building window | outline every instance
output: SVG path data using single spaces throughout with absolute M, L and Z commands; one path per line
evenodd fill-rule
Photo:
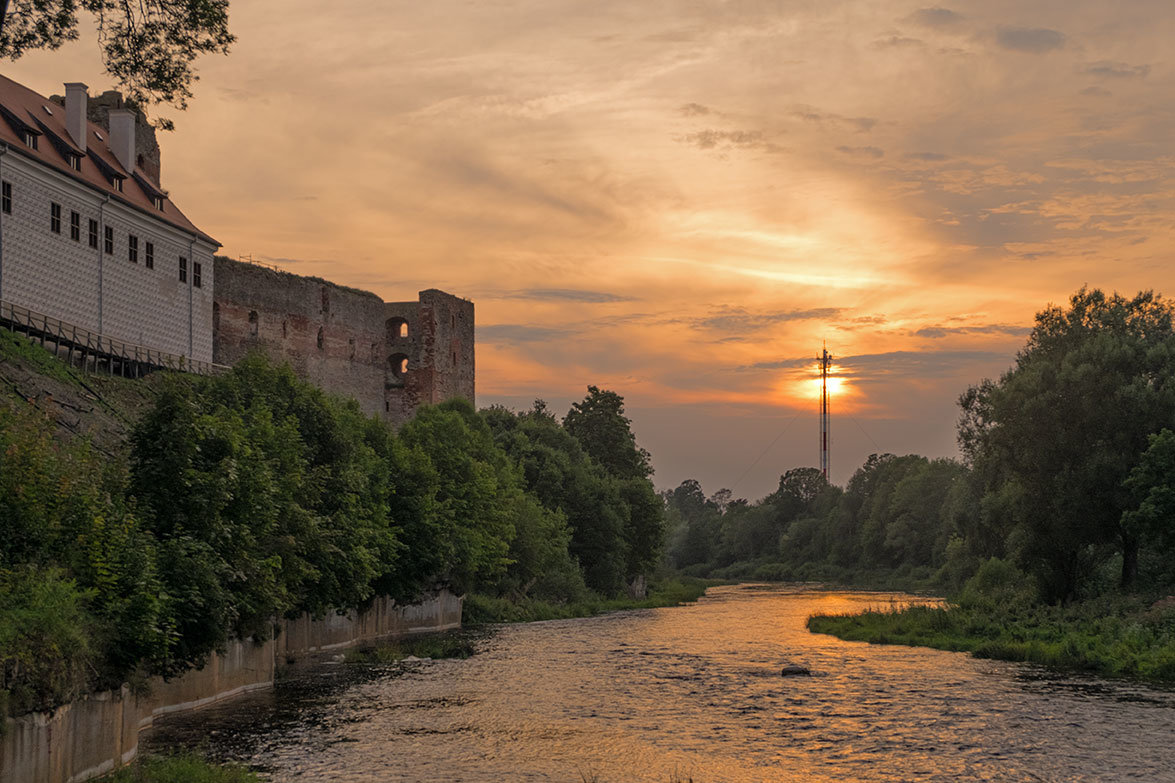
M 38 136 L 31 132 L 26 131 L 24 134 L 24 141 L 29 148 L 38 149 Z
M 145 243 L 145 265 L 147 269 L 154 269 L 154 244 L 149 241 Z
M 133 263 L 138 263 L 138 237 L 132 234 L 133 235 L 128 235 L 128 260 Z
M 0 189 L 2 189 L 2 211 L 7 214 L 12 214 L 12 186 L 10 182 L 4 181 L 0 185 Z
M 193 262 L 193 285 L 198 288 L 202 287 L 202 264 L 199 262 Z
M 114 254 L 114 229 L 110 226 L 104 226 L 104 248 L 106 254 Z
M 70 238 L 74 241 L 80 241 L 81 226 L 79 213 L 75 211 L 71 211 L 70 218 Z
M 123 180 L 115 176 L 112 181 L 112 186 L 114 190 L 119 192 L 123 192 Z
M 91 219 L 88 222 L 88 238 L 90 247 L 96 249 L 98 248 L 98 237 L 99 239 L 98 229 L 99 225 L 97 220 Z
M 319 327 L 317 334 L 317 348 L 321 351 L 324 347 L 324 335 L 323 328 Z
M 408 357 L 404 354 L 399 353 L 389 356 L 387 362 L 388 368 L 395 379 L 402 380 L 408 369 Z
M 255 337 L 258 335 L 259 327 L 259 319 L 257 311 L 250 311 L 248 318 L 249 330 L 250 336 Z
M 153 203 L 156 209 L 160 211 L 164 211 L 164 198 L 160 196 L 153 196 Z
M 73 170 L 81 172 L 81 160 L 80 156 L 74 155 L 68 155 L 69 164 Z
M 348 342 L 349 356 L 349 360 L 353 361 L 356 357 L 356 343 L 354 338 L 349 338 Z
M 51 231 L 54 233 L 61 234 L 61 223 L 62 209 L 60 204 L 51 201 Z
M 187 258 L 181 256 L 179 259 L 179 281 L 183 283 L 187 283 Z

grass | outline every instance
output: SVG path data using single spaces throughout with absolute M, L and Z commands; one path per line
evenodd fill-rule
M 138 759 L 129 766 L 101 779 L 102 783 L 261 783 L 261 778 L 245 767 L 233 764 L 221 765 L 211 764 L 195 754 L 182 754 L 173 756 L 149 756 Z
M 559 604 L 540 600 L 528 599 L 519 601 L 480 594 L 468 594 L 464 600 L 463 624 L 473 626 L 490 623 L 525 622 L 593 616 L 612 611 L 673 606 L 694 602 L 703 595 L 708 587 L 723 583 L 719 581 L 684 577 L 655 584 L 644 599 L 594 597 L 584 600 Z
M 451 634 L 433 634 L 409 638 L 367 649 L 349 651 L 345 655 L 345 661 L 349 663 L 370 664 L 390 664 L 410 657 L 434 659 L 456 658 L 465 660 L 476 653 L 476 638 L 469 634 L 459 632 Z
M 808 619 L 808 629 L 848 640 L 882 644 L 897 644 L 969 652 L 973 657 L 1032 663 L 1059 670 L 1088 672 L 1107 677 L 1122 677 L 1168 683 L 1175 682 L 1175 609 L 1149 610 L 1144 602 L 1128 598 L 1106 598 L 1063 607 L 1026 604 L 1003 605 L 992 603 L 965 606 L 949 605 L 941 607 L 913 606 L 899 610 L 871 611 L 854 615 L 814 615 Z

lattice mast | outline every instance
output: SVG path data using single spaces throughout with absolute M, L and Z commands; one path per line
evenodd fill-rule
M 830 421 L 828 383 L 828 372 L 832 362 L 832 355 L 827 352 L 826 345 L 822 350 L 822 354 L 817 357 L 820 366 L 821 380 L 820 435 L 820 469 L 825 479 L 829 481 L 830 463 Z

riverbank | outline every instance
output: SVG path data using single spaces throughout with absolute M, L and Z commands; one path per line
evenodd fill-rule
M 127 767 L 100 779 L 99 783 L 261 783 L 261 778 L 246 767 L 234 764 L 213 764 L 192 753 L 174 756 L 154 756 L 137 760 Z
M 832 635 L 849 641 L 916 646 L 971 653 L 974 657 L 1036 664 L 1063 671 L 1087 672 L 1106 677 L 1133 678 L 1159 683 L 1175 683 L 1175 606 L 1154 607 L 1136 598 L 1107 598 L 1061 606 L 1036 605 L 1018 602 L 969 605 L 913 606 L 902 609 L 868 611 L 857 614 L 812 615 L 806 624 L 812 632 Z
M 587 599 L 559 604 L 540 600 L 529 599 L 520 601 L 474 593 L 465 595 L 462 622 L 466 626 L 497 623 L 528 622 L 593 616 L 614 611 L 674 606 L 697 601 L 709 587 L 728 583 L 721 580 L 681 577 L 654 581 L 644 599 L 591 597 Z

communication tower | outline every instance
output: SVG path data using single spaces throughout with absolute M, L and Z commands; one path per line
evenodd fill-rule
M 820 469 L 825 479 L 829 481 L 830 461 L 829 443 L 830 421 L 828 386 L 828 372 L 831 365 L 832 359 L 825 346 L 822 350 L 822 354 L 817 357 L 820 366 L 821 380 L 820 429 Z

